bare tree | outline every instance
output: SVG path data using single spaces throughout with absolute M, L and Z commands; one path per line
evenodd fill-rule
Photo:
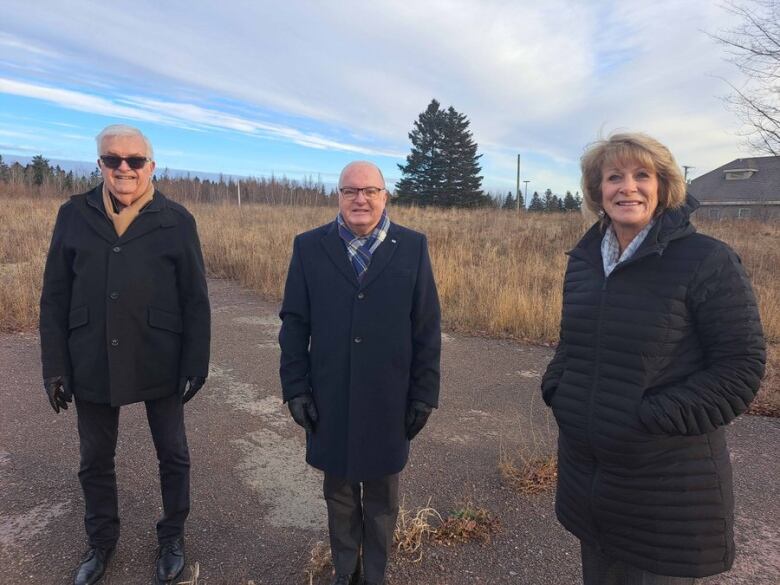
M 731 62 L 738 66 L 748 79 L 741 88 L 731 84 L 733 94 L 726 99 L 731 108 L 742 118 L 749 128 L 748 143 L 759 151 L 774 155 L 780 155 L 780 0 L 746 0 L 741 3 L 727 2 L 724 7 L 735 16 L 740 23 L 722 35 L 716 34 L 709 35 L 725 46 Z

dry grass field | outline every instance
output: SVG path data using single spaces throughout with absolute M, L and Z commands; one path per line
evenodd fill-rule
M 406 208 L 390 208 L 391 219 L 428 234 L 446 327 L 452 331 L 546 343 L 556 342 L 560 312 L 562 279 L 566 261 L 565 251 L 572 247 L 588 225 L 580 215 L 521 214 L 489 209 L 473 211 Z M 270 299 L 280 300 L 294 235 L 333 219 L 336 209 L 328 207 L 293 207 L 254 205 L 241 207 L 202 204 L 188 206 L 197 218 L 208 269 L 212 276 L 234 279 Z M 2 198 L 0 218 L 0 331 L 33 330 L 37 324 L 37 310 L 43 264 L 59 202 L 49 199 Z M 758 297 L 767 339 L 772 343 L 769 373 L 762 402 L 780 408 L 780 352 L 777 345 L 780 341 L 780 222 L 736 221 L 709 222 L 704 220 L 696 222 L 699 229 L 731 244 L 741 256 L 749 272 Z

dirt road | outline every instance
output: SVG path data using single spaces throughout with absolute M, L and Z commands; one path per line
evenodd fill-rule
M 257 585 L 308 584 L 305 572 L 314 543 L 327 539 L 320 473 L 304 465 L 302 431 L 292 423 L 279 397 L 276 307 L 226 281 L 210 281 L 214 325 L 211 373 L 206 386 L 186 408 L 192 462 L 192 509 L 187 528 L 188 563 L 199 562 L 202 585 L 243 585 L 250 579 Z M 500 445 L 510 454 L 520 449 L 551 452 L 556 432 L 538 396 L 539 377 L 549 359 L 551 350 L 509 342 L 445 335 L 441 407 L 413 445 L 410 463 L 403 475 L 401 489 L 407 509 L 429 504 L 444 514 L 468 502 L 489 509 L 502 525 L 490 543 L 425 548 L 421 563 L 396 555 L 389 568 L 389 584 L 437 584 L 510 583 L 534 585 L 572 585 L 579 581 L 577 542 L 555 522 L 552 493 L 522 497 L 502 482 L 497 466 Z M 73 409 L 57 416 L 51 411 L 41 387 L 37 336 L 26 334 L 0 336 L 0 495 L 0 582 L 6 585 L 71 583 L 74 569 L 86 545 L 82 521 L 82 500 L 77 478 L 78 446 Z M 706 585 L 777 585 L 780 581 L 780 419 L 741 417 L 728 429 L 736 476 L 738 557 L 735 569 L 728 575 L 705 580 Z M 117 458 L 122 536 L 105 584 L 112 585 L 148 584 L 151 579 L 156 545 L 154 527 L 160 508 L 156 462 L 142 405 L 123 407 Z

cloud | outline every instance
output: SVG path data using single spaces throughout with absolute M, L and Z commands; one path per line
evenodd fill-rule
M 370 3 L 349 0 L 333 3 L 238 0 L 188 5 L 137 0 L 134 11 L 117 11 L 113 4 L 74 0 L 68 3 L 68 26 L 63 26 L 61 6 L 53 0 L 9 0 L 0 44 L 13 52 L 7 61 L 22 60 L 31 68 L 26 80 L 0 79 L 12 92 L 77 110 L 203 131 L 235 132 L 314 148 L 401 159 L 408 147 L 407 132 L 432 97 L 467 114 L 486 165 L 502 184 L 514 176 L 513 163 L 517 151 L 537 158 L 548 174 L 564 177 L 568 189 L 584 145 L 619 126 L 645 131 L 669 142 L 673 152 L 699 166 L 715 167 L 738 150 L 740 124 L 716 97 L 729 91 L 721 79 L 736 80 L 736 71 L 722 60 L 720 49 L 701 30 L 719 31 L 734 25 L 730 14 L 707 0 L 684 3 L 674 0 L 610 0 L 603 2 L 504 0 L 422 0 L 413 3 L 379 0 Z

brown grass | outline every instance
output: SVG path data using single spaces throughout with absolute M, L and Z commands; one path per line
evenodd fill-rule
M 448 330 L 549 344 L 557 340 L 561 303 L 562 278 L 567 260 L 564 252 L 572 247 L 587 227 L 587 221 L 578 214 L 524 214 L 488 209 L 471 211 L 411 208 L 390 208 L 392 220 L 427 233 L 443 309 L 444 323 Z M 335 208 L 252 205 L 242 206 L 195 204 L 189 206 L 197 220 L 210 275 L 232 279 L 274 301 L 281 298 L 294 235 L 333 219 Z M 41 276 L 58 202 L 51 199 L 9 198 L 0 196 L 0 331 L 30 331 L 37 326 Z M 698 221 L 699 230 L 730 243 L 742 257 L 756 290 L 767 340 L 771 343 L 780 343 L 780 222 L 750 220 Z M 780 403 L 780 379 L 772 375 L 764 384 L 760 404 Z
M 397 551 L 410 557 L 414 557 L 412 562 L 418 562 L 422 561 L 424 543 L 429 540 L 436 532 L 435 524 L 440 524 L 444 521 L 438 511 L 431 507 L 429 498 L 428 503 L 423 507 L 413 512 L 405 507 L 405 500 L 401 503 L 394 533 L 394 541 Z
M 537 457 L 530 456 L 519 450 L 514 458 L 502 447 L 499 454 L 499 461 L 498 465 L 502 478 L 519 492 L 525 494 L 535 494 L 550 490 L 555 487 L 557 480 L 557 458 L 552 455 Z
M 198 581 L 200 574 L 200 570 L 199 563 L 197 562 L 189 567 L 190 575 L 189 579 L 177 581 L 177 585 L 198 585 Z
M 326 543 L 322 541 L 317 541 L 310 552 L 310 559 L 304 572 L 308 579 L 309 585 L 313 585 L 315 579 L 327 570 L 332 567 L 331 554 L 330 546 Z
M 487 509 L 475 506 L 470 500 L 459 508 L 451 512 L 434 532 L 433 537 L 436 542 L 449 546 L 475 541 L 479 541 L 483 543 L 490 543 L 493 534 L 500 530 L 500 523 Z
M 426 543 L 435 543 L 446 546 L 450 546 L 475 541 L 486 543 L 490 541 L 493 534 L 500 530 L 500 523 L 487 509 L 476 506 L 469 500 L 444 517 L 430 505 L 430 498 L 426 505 L 415 510 L 408 510 L 402 501 L 394 533 L 394 543 L 398 552 L 415 563 L 422 561 Z

